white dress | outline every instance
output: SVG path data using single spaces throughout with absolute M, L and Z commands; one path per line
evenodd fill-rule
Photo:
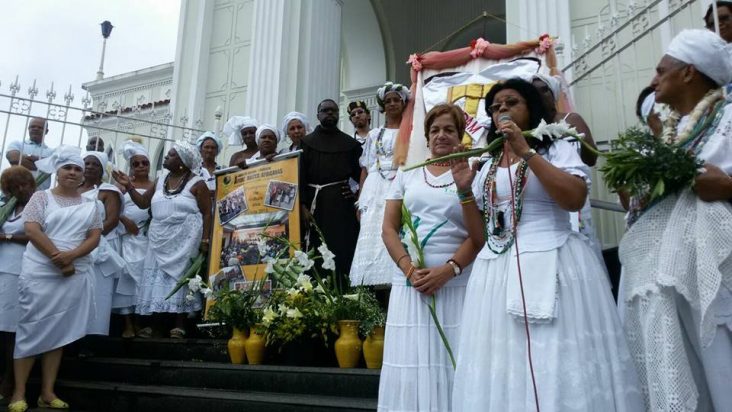
M 121 255 L 126 264 L 125 268 L 120 277 L 115 289 L 112 302 L 113 312 L 124 315 L 133 313 L 139 283 L 141 279 L 148 247 L 148 235 L 144 232 L 148 230 L 144 227 L 149 218 L 149 209 L 140 209 L 131 199 L 128 192 L 124 196 L 124 211 L 123 215 L 136 224 L 140 231 L 136 236 L 126 232 L 124 226 L 120 224 L 121 248 Z M 140 194 L 144 193 L 145 189 L 134 189 Z
M 383 243 L 381 236 L 385 204 L 385 196 L 388 192 L 390 185 L 396 174 L 396 167 L 392 165 L 395 144 L 397 139 L 398 129 L 377 128 L 371 130 L 363 147 L 363 152 L 360 160 L 361 166 L 369 171 L 362 187 L 358 202 L 358 208 L 361 212 L 360 229 L 350 273 L 351 286 L 366 285 L 384 285 L 390 283 L 394 272 L 398 269 L 390 257 Z
M 182 287 L 177 293 L 166 300 L 167 295 L 171 292 L 190 265 L 190 261 L 197 256 L 202 235 L 202 218 L 196 199 L 190 190 L 201 178 L 195 175 L 187 183 L 182 191 L 176 195 L 165 195 L 164 190 L 164 177 L 158 179 L 156 190 L 151 202 L 152 218 L 148 233 L 149 246 L 145 260 L 142 278 L 139 285 L 135 312 L 142 315 L 149 315 L 153 313 L 186 313 L 200 310 L 202 306 L 200 296 L 196 293 L 193 300 L 187 301 L 188 287 Z
M 591 176 L 592 175 L 588 174 L 586 180 L 588 187 L 588 194 L 584 205 L 580 211 L 569 213 L 571 225 L 573 230 L 586 236 L 586 240 L 593 250 L 597 253 L 601 260 L 603 260 L 602 248 L 602 244 L 598 238 L 595 231 L 592 219 L 592 209 L 590 199 L 590 190 L 592 185 Z M 579 140 L 570 140 L 577 150 L 578 154 L 581 154 L 582 144 Z M 564 120 L 569 116 L 569 112 Z
M 125 267 L 125 262 L 121 256 L 121 242 L 117 228 L 102 237 L 98 246 L 90 255 L 93 261 L 95 298 L 95 311 L 94 316 L 90 321 L 88 333 L 98 335 L 108 335 L 113 304 L 113 295 L 121 274 Z M 107 191 L 117 194 L 120 198 L 120 208 L 124 207 L 122 192 L 115 186 L 107 183 L 103 183 L 95 189 L 84 192 L 82 196 L 91 200 L 98 199 L 99 191 Z M 102 218 L 106 220 L 106 212 L 102 208 Z
M 407 284 L 404 274 L 398 270 L 392 272 L 391 287 L 387 320 L 383 363 L 379 385 L 378 411 L 449 411 L 451 407 L 451 395 L 454 370 L 448 353 L 433 322 L 427 305 L 432 300 Z M 435 227 L 446 221 L 430 238 L 425 247 L 425 261 L 427 268 L 443 265 L 469 236 L 463 222 L 461 207 L 450 171 L 436 177 L 425 169 L 416 169 L 408 172 L 399 171 L 386 198 L 403 200 L 413 219 L 419 218 L 418 236 L 421 240 Z M 467 266 L 461 275 L 450 280 L 435 294 L 437 314 L 454 354 L 457 356 L 459 333 L 465 290 L 470 274 L 471 266 Z M 443 188 L 430 187 L 425 180 L 434 186 L 450 185 Z
M 732 206 L 729 201 L 703 202 L 689 188 L 660 201 L 640 215 L 624 236 L 619 246 L 619 255 L 623 268 L 619 298 L 619 309 L 622 314 L 630 348 L 634 356 L 648 409 L 654 411 L 727 411 L 732 406 L 732 379 Z M 728 104 L 703 136 L 704 143 L 697 146 L 695 153 L 698 158 L 717 166 L 727 174 L 732 174 L 732 105 Z M 689 116 L 679 122 L 678 129 L 682 131 Z
M 0 275 L 0 332 L 15 332 L 18 320 L 18 278 L 21 271 L 22 256 L 26 248 L 24 244 L 4 240 L 0 242 Z M 14 211 L 0 229 L 0 233 L 17 235 L 24 234 L 24 221 L 22 213 L 16 216 Z
M 67 277 L 41 252 L 32 243 L 28 243 L 23 259 L 19 283 L 19 319 L 16 334 L 14 358 L 25 358 L 60 348 L 85 336 L 94 311 L 94 286 L 91 255 L 74 260 L 75 273 Z M 36 222 L 41 224 L 45 233 L 59 250 L 66 251 L 77 247 L 86 239 L 89 229 L 102 229 L 101 203 L 80 197 L 76 198 L 56 197 L 48 190 L 35 193 L 24 210 L 25 222 Z
M 540 409 L 546 411 L 643 411 L 643 406 L 635 370 L 615 308 L 610 285 L 603 264 L 581 236 L 571 231 L 568 214 L 555 203 L 529 168 L 517 238 L 530 333 L 532 356 Z M 536 409 L 527 354 L 527 342 L 516 259 L 517 244 L 515 242 L 505 253 L 496 254 L 486 244 L 476 259 L 466 292 L 453 397 L 453 410 L 458 411 L 528 411 Z M 548 150 L 544 158 L 566 172 L 585 178 L 588 170 L 569 142 L 557 141 Z M 506 227 L 511 227 L 510 191 L 508 169 L 497 168 L 497 206 L 507 217 Z M 486 164 L 475 179 L 473 189 L 478 206 L 483 208 L 484 187 L 490 166 Z M 514 185 L 516 164 L 511 169 Z M 490 233 L 494 230 L 492 222 L 486 230 Z

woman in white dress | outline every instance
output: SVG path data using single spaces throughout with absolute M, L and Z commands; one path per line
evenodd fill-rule
M 475 245 L 482 248 L 475 262 L 466 291 L 453 396 L 453 411 L 641 411 L 643 407 L 636 373 L 615 308 L 610 286 L 603 264 L 581 236 L 571 230 L 567 211 L 580 209 L 585 202 L 588 171 L 571 143 L 563 140 L 528 143 L 520 131 L 534 129 L 546 115 L 537 91 L 530 83 L 515 78 L 495 85 L 486 96 L 486 107 L 493 120 L 489 133 L 489 142 L 502 133 L 508 142 L 493 153 L 478 175 L 464 160 L 454 162 L 453 174 L 462 202 L 465 224 Z
M 2 265 L 0 269 L 0 342 L 3 346 L 5 370 L 0 387 L 0 396 L 8 397 L 12 394 L 13 386 L 13 356 L 15 337 L 18 319 L 18 279 L 21 269 L 22 256 L 26 248 L 28 238 L 25 234 L 24 228 L 23 211 L 36 188 L 35 179 L 29 170 L 21 166 L 12 166 L 2 172 L 0 179 L 0 187 L 5 195 L 14 197 L 17 201 L 15 208 L 11 214 L 0 228 L 0 261 Z
M 361 189 L 357 205 L 360 221 L 360 229 L 350 274 L 351 285 L 388 285 L 397 268 L 384 247 L 381 237 L 381 226 L 384 218 L 385 196 L 396 175 L 397 167 L 393 164 L 394 147 L 396 143 L 403 112 L 409 98 L 409 89 L 402 85 L 389 82 L 377 90 L 377 100 L 381 111 L 385 113 L 386 121 L 384 126 L 371 130 L 364 145 L 360 162 L 362 169 L 361 180 L 358 185 Z
M 95 275 L 95 311 L 94 316 L 89 325 L 89 334 L 108 336 L 112 309 L 114 292 L 118 286 L 120 277 L 125 268 L 125 263 L 121 256 L 121 241 L 118 230 L 119 218 L 123 203 L 123 193 L 115 186 L 104 182 L 108 161 L 107 155 L 102 152 L 91 151 L 83 154 L 85 165 L 83 184 L 77 189 L 83 197 L 92 200 L 98 199 L 104 207 L 103 220 L 103 236 L 98 247 L 91 253 Z
M 129 177 L 122 172 L 115 172 L 114 177 L 126 190 L 135 204 L 142 209 L 151 208 L 152 218 L 148 232 L 149 246 L 145 260 L 142 278 L 139 285 L 134 313 L 144 316 L 156 314 L 172 314 L 175 318 L 175 325 L 170 331 L 170 337 L 180 339 L 185 337 L 185 321 L 187 314 L 201 310 L 202 303 L 199 295 L 194 295 L 192 299 L 187 299 L 188 289 L 186 285 L 167 300 L 166 298 L 190 266 L 190 262 L 199 252 L 207 254 L 211 230 L 211 209 L 209 191 L 205 183 L 198 175 L 201 159 L 197 148 L 186 141 L 177 141 L 165 157 L 163 165 L 169 172 L 162 178 L 157 180 L 155 187 L 141 194 L 135 190 Z M 161 316 L 157 316 L 157 321 L 165 321 Z
M 280 130 L 269 124 L 262 124 L 257 129 L 255 133 L 256 144 L 259 149 L 253 156 L 246 160 L 247 165 L 264 159 L 271 162 L 275 156 L 279 154 L 277 149 L 280 141 Z
M 68 404 L 60 400 L 53 391 L 62 356 L 63 347 L 86 335 L 88 323 L 93 315 L 94 288 L 91 253 L 98 246 L 102 230 L 102 206 L 95 200 L 88 200 L 78 194 L 77 189 L 82 182 L 84 166 L 78 147 L 60 146 L 52 156 L 36 162 L 38 169 L 47 173 L 57 172 L 57 186 L 52 189 L 36 192 L 31 198 L 23 212 L 25 223 L 24 227 L 29 243 L 24 253 L 19 281 L 19 315 L 14 356 L 15 387 L 8 410 L 12 412 L 23 412 L 29 408 L 25 400 L 26 384 L 36 356 L 42 354 L 42 379 L 38 406 L 59 409 L 68 408 Z
M 211 193 L 212 200 L 215 197 L 216 179 L 215 172 L 221 169 L 222 167 L 216 163 L 216 158 L 223 148 L 223 145 L 220 138 L 217 137 L 213 132 L 207 131 L 202 134 L 196 141 L 196 145 L 199 149 L 202 160 L 199 176 L 204 180 Z
M 120 217 L 121 255 L 127 265 L 121 276 L 114 293 L 112 303 L 113 313 L 124 316 L 125 325 L 122 334 L 122 338 L 131 338 L 136 335 L 143 338 L 150 337 L 149 330 L 137 330 L 133 317 L 138 285 L 141 279 L 148 246 L 147 227 L 150 220 L 150 214 L 149 209 L 141 209 L 132 200 L 129 193 L 124 192 L 123 212 Z M 149 179 L 150 165 L 149 155 L 142 145 L 133 141 L 126 141 L 122 147 L 122 154 L 129 166 L 131 184 L 135 191 L 141 194 L 154 187 L 154 182 Z
M 302 113 L 293 111 L 284 116 L 282 123 L 282 132 L 284 137 L 282 144 L 286 145 L 280 149 L 280 152 L 292 152 L 300 149 L 302 139 L 312 131 L 307 116 Z
M 470 265 L 478 250 L 470 239 L 463 222 L 461 207 L 449 163 L 438 163 L 406 172 L 398 171 L 387 196 L 382 236 L 389 254 L 399 268 L 392 274 L 383 363 L 380 380 L 378 407 L 379 411 L 450 411 L 451 397 L 454 367 L 430 314 L 428 304 L 434 294 L 437 315 L 453 351 L 457 348 L 465 289 L 470 273 Z M 436 157 L 447 155 L 459 144 L 465 128 L 464 114 L 457 106 L 444 104 L 433 107 L 426 116 L 425 129 L 431 156 Z M 417 231 L 420 241 L 426 238 L 429 232 L 437 228 L 426 243 L 424 250 L 426 268 L 417 268 L 416 257 L 410 255 L 402 242 L 408 242 L 409 236 L 400 239 L 402 205 L 406 206 L 413 219 L 420 219 Z

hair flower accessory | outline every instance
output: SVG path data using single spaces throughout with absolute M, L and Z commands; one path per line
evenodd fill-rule
M 552 39 L 550 35 L 545 33 L 546 34 L 542 34 L 539 38 L 539 45 L 535 50 L 535 51 L 538 55 L 542 55 L 546 53 L 554 44 L 554 40 Z
M 422 70 L 421 57 L 420 55 L 415 53 L 410 55 L 408 60 L 406 62 L 407 64 L 411 64 L 412 69 L 417 72 L 419 72 Z
M 484 52 L 490 44 L 490 42 L 482 38 L 477 38 L 479 39 L 472 40 L 470 44 L 471 49 L 470 56 L 474 59 L 482 56 Z

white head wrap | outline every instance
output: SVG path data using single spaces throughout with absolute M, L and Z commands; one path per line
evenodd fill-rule
M 187 141 L 179 140 L 173 144 L 173 148 L 177 153 L 183 164 L 191 170 L 195 174 L 198 176 L 202 161 L 198 148 Z
M 77 147 L 66 145 L 61 145 L 55 149 L 52 155 L 48 157 L 35 162 L 36 167 L 41 171 L 48 174 L 52 174 L 62 167 L 70 164 L 78 166 L 84 170 L 84 162 L 81 156 L 81 149 Z
M 214 133 L 210 131 L 205 131 L 196 141 L 196 146 L 201 150 L 202 146 L 206 139 L 210 139 L 214 141 L 217 146 L 217 156 L 221 151 L 222 147 L 223 147 L 221 139 L 214 134 Z
M 640 111 L 641 116 L 643 123 L 647 124 L 649 115 L 652 113 L 655 103 L 655 92 L 652 92 L 647 96 L 642 103 Z
M 240 132 L 242 129 L 252 127 L 256 128 L 258 125 L 256 120 L 250 117 L 246 116 L 232 116 L 226 123 L 223 128 L 223 133 L 229 136 L 229 145 L 242 145 L 243 143 Z
M 305 129 L 305 133 L 307 134 L 311 132 L 310 124 L 307 116 L 299 112 L 294 111 L 289 113 L 283 118 L 282 125 L 282 130 L 283 136 L 289 136 L 288 131 L 289 123 L 293 120 L 299 120 L 303 125 Z
M 103 152 L 95 151 L 87 151 L 82 154 L 82 158 L 85 159 L 89 156 L 94 156 L 99 162 L 103 170 L 103 174 L 102 178 L 105 179 L 108 177 L 107 168 L 109 160 L 107 154 Z
M 410 98 L 410 93 L 408 88 L 402 84 L 390 82 L 386 82 L 384 85 L 377 90 L 377 102 L 382 112 L 384 109 L 384 101 L 386 94 L 390 92 L 394 92 L 398 93 L 402 100 L 405 104 Z
M 256 133 L 256 142 L 258 146 L 260 143 L 260 138 L 263 132 L 267 130 L 272 131 L 277 139 L 277 143 L 279 143 L 280 139 L 280 132 L 273 126 L 269 124 L 262 124 L 257 128 Z
M 553 95 L 555 102 L 559 100 L 561 92 L 561 84 L 559 80 L 554 76 L 549 75 L 541 73 L 536 73 L 531 80 L 539 80 L 546 83 Z
M 692 65 L 698 70 L 710 78 L 720 86 L 729 83 L 732 79 L 732 50 L 725 41 L 712 31 L 700 29 L 687 29 L 681 31 L 669 44 L 666 54 L 685 63 Z
M 125 161 L 129 163 L 131 158 L 135 156 L 143 156 L 149 160 L 149 155 L 146 149 L 141 144 L 131 140 L 123 142 L 121 149 L 122 154 Z

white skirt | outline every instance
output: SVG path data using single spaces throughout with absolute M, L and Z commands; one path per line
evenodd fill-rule
M 6 273 L 0 272 L 0 332 L 9 332 L 14 333 L 16 330 L 19 316 L 18 307 L 18 282 L 19 274 Z
M 556 317 L 549 323 L 530 323 L 531 348 L 540 409 L 545 412 L 556 411 L 644 411 L 637 376 L 616 311 L 609 283 L 599 260 L 587 244 L 577 236 L 571 236 L 558 251 L 558 275 Z M 527 353 L 527 339 L 523 319 L 507 314 L 507 267 L 514 256 L 509 252 L 493 260 L 476 259 L 466 293 L 457 368 L 454 381 L 453 406 L 454 411 L 528 411 L 536 409 Z
M 385 197 L 391 184 L 390 180 L 383 179 L 378 173 L 370 173 L 366 179 L 359 200 L 359 209 L 361 210 L 360 231 L 350 273 L 351 286 L 368 285 L 387 285 L 391 283 L 391 277 L 398 269 L 388 253 L 381 237 L 385 206 Z
M 435 326 L 427 305 L 431 300 L 412 287 L 394 283 L 391 289 L 386 327 L 384 354 L 379 386 L 378 411 L 447 411 L 451 409 L 451 396 L 454 372 L 449 355 Z M 437 314 L 455 356 L 457 356 L 459 333 L 466 282 L 451 282 L 435 293 Z
M 175 287 L 177 283 L 177 279 L 167 274 L 158 267 L 158 264 L 153 254 L 152 250 L 149 249 L 145 262 L 142 278 L 139 285 L 137 297 L 135 305 L 135 313 L 142 315 L 149 315 L 155 313 L 187 313 L 201 310 L 202 304 L 199 293 L 195 293 L 191 301 L 187 300 L 188 286 L 183 286 L 177 293 L 166 300 L 166 298 Z

